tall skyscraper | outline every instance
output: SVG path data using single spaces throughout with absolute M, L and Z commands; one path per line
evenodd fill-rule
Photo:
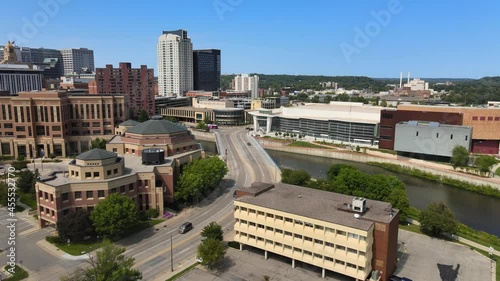
M 96 68 L 95 81 L 89 83 L 89 94 L 121 94 L 125 95 L 130 109 L 129 112 L 136 117 L 138 116 L 140 111 L 145 110 L 149 116 L 155 115 L 155 104 L 153 91 L 154 77 L 154 70 L 142 64 L 140 68 L 132 68 L 130 63 L 120 63 L 118 68 L 113 68 L 113 65 L 108 65 L 104 68 Z
M 257 75 L 251 76 L 247 74 L 243 74 L 236 76 L 233 80 L 234 90 L 239 91 L 251 91 L 251 97 L 252 99 L 256 99 L 258 98 L 259 78 Z
M 204 50 L 193 50 L 193 66 L 194 80 L 194 90 L 215 91 L 220 88 L 221 66 L 221 51 L 214 49 L 208 49 Z
M 67 75 L 75 74 L 79 74 L 83 72 L 92 72 L 95 70 L 94 63 L 94 55 L 93 51 L 86 48 L 82 48 L 78 49 L 62 49 L 61 51 L 63 60 L 64 70 L 64 74 Z
M 193 53 L 191 40 L 187 35 L 187 31 L 183 30 L 177 30 L 175 31 L 164 31 L 158 40 L 157 49 L 158 73 L 158 87 L 160 96 L 165 96 L 184 95 L 186 92 L 194 89 L 193 80 Z

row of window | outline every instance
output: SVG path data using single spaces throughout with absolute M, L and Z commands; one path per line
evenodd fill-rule
M 77 191 L 73 192 L 74 199 L 84 199 L 82 198 L 83 192 L 81 191 Z M 86 198 L 87 200 L 92 199 L 94 199 L 95 191 L 86 191 Z M 103 190 L 98 190 L 97 193 L 97 198 L 104 198 L 105 196 L 105 191 Z M 63 193 L 62 192 L 61 197 L 63 201 L 68 201 L 69 199 L 69 193 L 67 192 L 68 193 Z M 125 193 L 126 191 L 126 186 L 124 185 L 119 187 L 120 191 L 120 193 Z M 134 190 L 134 183 L 133 185 L 132 183 L 128 185 L 128 191 L 131 192 Z M 111 193 L 115 193 L 117 192 L 117 188 L 113 188 L 109 190 L 110 195 Z
M 306 241 L 316 244 L 321 245 L 335 249 L 345 251 L 349 253 L 353 253 L 357 255 L 358 251 L 354 249 L 341 245 L 328 242 L 318 239 L 314 239 L 310 237 L 301 235 L 302 234 L 295 233 L 272 227 L 254 223 L 255 222 L 247 222 L 246 220 L 242 220 L 236 219 L 236 223 L 247 224 L 250 226 L 255 226 L 260 229 L 268 231 L 274 232 L 274 235 L 279 234 L 286 236 L 290 238 Z M 358 239 L 359 235 L 355 234 L 349 233 L 349 237 L 353 238 Z M 362 251 L 359 251 L 359 255 L 364 256 L 366 253 Z
M 258 242 L 262 242 L 266 245 L 270 245 L 276 247 L 282 248 L 282 250 L 286 250 L 291 251 L 294 253 L 298 253 L 303 254 L 304 257 L 315 258 L 320 259 L 333 263 L 362 271 L 366 269 L 361 266 L 357 266 L 354 264 L 338 259 L 317 253 L 314 253 L 310 251 L 284 244 L 257 236 L 243 232 L 236 231 L 236 235 L 239 235 L 243 237 L 248 237 L 248 239 L 252 239 Z
M 496 121 L 500 121 L 500 117 L 498 116 L 494 117 L 490 116 L 487 117 L 483 116 L 473 116 L 472 119 L 474 121 L 480 120 L 481 121 L 494 121 L 492 120 Z
M 248 209 L 250 208 L 236 206 L 236 210 L 240 209 L 243 212 L 247 212 L 251 214 L 255 214 L 258 216 L 262 216 L 267 218 L 290 223 L 294 224 L 294 226 L 303 226 L 306 228 L 314 229 L 319 231 L 323 231 L 342 236 L 347 236 L 351 238 L 359 239 L 364 242 L 367 238 L 364 236 L 340 230 L 336 230 L 332 228 L 319 225 L 315 225 L 311 223 L 299 220 L 272 214 L 273 213 L 266 213 L 262 211 L 257 211 L 253 209 Z M 242 223 L 248 223 L 244 220 L 241 220 Z M 250 225 L 256 223 L 249 222 Z

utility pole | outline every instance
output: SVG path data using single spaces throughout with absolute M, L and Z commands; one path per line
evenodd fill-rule
M 170 244 L 171 248 L 170 246 L 171 250 L 171 272 L 175 271 L 174 270 L 173 265 L 173 254 L 172 239 L 172 234 L 171 232 L 170 239 L 171 237 L 170 242 L 171 242 Z

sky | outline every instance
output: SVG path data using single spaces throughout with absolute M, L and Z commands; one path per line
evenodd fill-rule
M 133 66 L 148 65 L 156 70 L 156 43 L 163 30 L 186 29 L 195 49 L 218 48 L 222 53 L 222 73 L 252 73 L 306 75 L 354 75 L 384 78 L 398 78 L 400 72 L 410 72 L 413 78 L 473 78 L 500 76 L 500 1 L 490 0 L 269 0 L 70 0 L 2 0 L 2 15 L 0 19 L 0 45 L 14 39 L 17 46 L 55 48 L 88 48 L 94 50 L 96 68 L 130 61 Z

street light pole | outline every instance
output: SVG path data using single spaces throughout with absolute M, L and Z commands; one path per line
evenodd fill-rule
M 174 270 L 173 265 L 173 254 L 172 239 L 172 234 L 171 232 L 170 239 L 170 243 L 171 241 L 170 245 L 171 251 L 170 250 L 171 254 L 171 272 L 175 271 Z

